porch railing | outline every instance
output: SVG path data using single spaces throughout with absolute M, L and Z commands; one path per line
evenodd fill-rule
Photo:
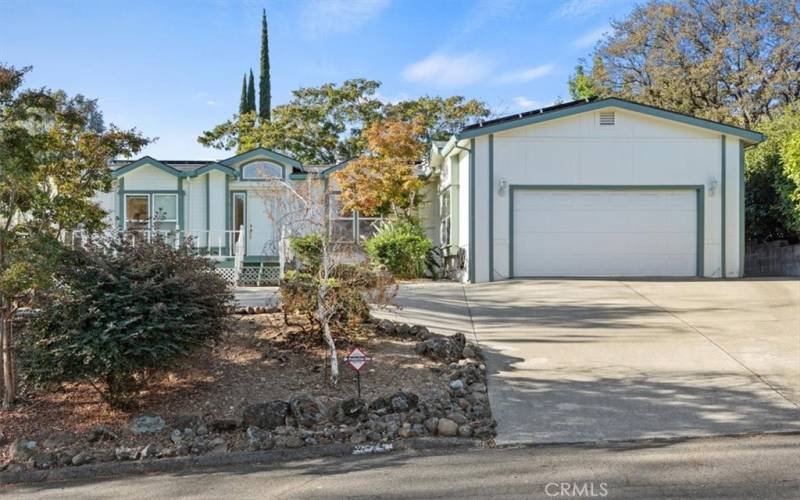
M 149 242 L 158 237 L 176 246 L 180 245 L 182 241 L 188 244 L 200 254 L 216 258 L 237 258 L 237 252 L 241 252 L 242 260 L 244 255 L 244 226 L 236 230 L 171 230 L 141 229 L 121 231 L 110 231 L 99 234 L 90 234 L 82 230 L 78 230 L 67 232 L 62 235 L 62 242 L 69 246 L 84 246 L 91 243 L 94 238 L 123 237 L 134 243 L 141 242 Z

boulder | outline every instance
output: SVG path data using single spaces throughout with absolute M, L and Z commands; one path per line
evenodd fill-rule
M 427 431 L 431 434 L 436 434 L 438 427 L 439 418 L 435 417 L 432 417 L 427 419 L 424 423 L 424 425 Z
M 36 441 L 21 439 L 15 439 L 9 447 L 8 452 L 9 461 L 17 463 L 24 463 L 33 458 L 38 448 L 38 444 Z
M 458 431 L 459 427 L 457 423 L 447 418 L 439 419 L 437 426 L 437 431 L 439 435 L 447 437 L 454 437 L 458 435 Z
M 412 330 L 410 326 L 406 324 L 398 324 L 400 325 L 396 325 L 396 334 L 399 336 L 410 336 Z
M 419 398 L 415 393 L 400 391 L 389 396 L 389 408 L 394 412 L 405 412 L 418 406 Z
M 136 448 L 131 448 L 123 446 L 115 448 L 114 453 L 117 460 L 136 460 L 139 454 L 139 450 Z
M 311 427 L 323 420 L 324 416 L 324 410 L 322 404 L 315 399 L 303 394 L 290 398 L 289 405 L 291 413 L 298 425 L 305 427 Z
M 367 413 L 367 405 L 364 400 L 357 398 L 350 398 L 342 401 L 337 407 L 336 416 L 337 421 L 350 421 L 361 420 Z
M 266 440 L 269 435 L 267 432 L 255 426 L 249 426 L 246 431 L 246 435 L 248 439 L 248 443 L 251 448 L 255 450 L 261 449 L 262 443 Z
M 209 421 L 208 427 L 211 431 L 216 432 L 224 432 L 233 431 L 240 427 L 240 421 L 235 419 L 227 418 L 219 418 Z
M 271 402 L 248 405 L 244 410 L 243 415 L 243 422 L 248 426 L 252 425 L 262 429 L 271 430 L 284 425 L 289 414 L 289 404 L 284 401 L 277 400 Z
M 452 336 L 432 335 L 415 346 L 416 352 L 434 359 L 449 363 L 462 359 L 466 340 L 465 336 L 461 333 L 457 333 Z
M 228 450 L 228 446 L 225 440 L 220 437 L 218 437 L 211 440 L 207 443 L 206 448 L 209 453 L 217 454 L 218 453 L 226 453 Z
M 159 450 L 157 444 L 149 443 L 141 450 L 139 459 L 146 459 L 155 458 L 158 456 Z
M 78 466 L 93 462 L 95 458 L 92 453 L 86 450 L 81 450 L 71 458 L 70 463 L 74 466 Z
M 463 350 L 462 354 L 464 358 L 475 358 L 477 354 L 477 352 L 475 348 L 471 345 L 466 345 Z
M 460 391 L 464 389 L 464 383 L 461 379 L 457 379 L 455 380 L 451 380 L 449 383 L 449 388 L 454 391 Z
M 459 412 L 450 412 L 452 413 L 448 413 L 446 418 L 454 422 L 459 425 L 463 425 L 467 423 L 467 419 L 465 415 Z
M 295 434 L 289 434 L 275 437 L 275 446 L 282 448 L 301 448 L 304 444 L 304 440 L 299 436 Z
M 465 438 L 471 437 L 473 433 L 473 428 L 468 425 L 462 425 L 458 427 L 458 436 L 461 437 L 467 437 Z
M 179 445 L 180 445 L 183 439 L 182 432 L 178 429 L 174 429 L 170 435 L 170 439 L 174 444 Z
M 91 443 L 110 441 L 114 441 L 118 439 L 117 435 L 106 427 L 101 426 L 99 427 L 95 427 L 90 433 L 88 440 Z
M 376 328 L 378 332 L 387 335 L 395 335 L 396 326 L 394 322 L 386 319 L 383 319 L 378 321 Z
M 162 417 L 155 415 L 141 415 L 132 419 L 129 425 L 129 428 L 133 434 L 138 435 L 158 432 L 164 429 L 166 423 Z

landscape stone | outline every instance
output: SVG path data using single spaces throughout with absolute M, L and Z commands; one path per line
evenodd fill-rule
M 140 415 L 131 420 L 129 428 L 133 434 L 138 435 L 158 432 L 164 429 L 166 423 L 162 417 L 155 415 Z
M 245 407 L 243 414 L 243 418 L 245 425 L 253 425 L 262 429 L 271 430 L 284 425 L 289 412 L 289 404 L 284 401 L 277 400 L 265 403 L 252 404 Z
M 447 418 L 443 418 L 438 420 L 437 431 L 439 435 L 447 437 L 454 437 L 458 435 L 458 424 L 452 420 Z

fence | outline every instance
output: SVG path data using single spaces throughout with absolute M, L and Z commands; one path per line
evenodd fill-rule
M 800 244 L 790 245 L 785 241 L 778 241 L 757 245 L 748 245 L 746 249 L 745 272 L 747 276 L 793 276 L 800 277 Z

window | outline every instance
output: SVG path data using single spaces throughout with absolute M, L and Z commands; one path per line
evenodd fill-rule
M 125 200 L 125 226 L 128 231 L 136 231 L 149 229 L 150 219 L 150 210 L 149 195 L 126 195 Z
M 146 231 L 151 229 L 161 232 L 171 232 L 178 229 L 178 219 L 177 194 L 167 193 L 168 194 L 155 193 L 151 194 L 145 194 L 125 195 L 125 228 L 129 231 Z
M 276 163 L 265 161 L 257 161 L 246 164 L 242 168 L 242 179 L 249 180 L 262 180 L 270 178 L 283 178 L 283 167 Z
M 177 216 L 177 194 L 153 194 L 152 199 L 153 229 L 162 232 L 168 232 L 177 230 L 178 225 Z
M 448 189 L 441 195 L 440 218 L 440 244 L 447 247 L 450 243 L 451 217 L 450 200 L 450 190 Z

